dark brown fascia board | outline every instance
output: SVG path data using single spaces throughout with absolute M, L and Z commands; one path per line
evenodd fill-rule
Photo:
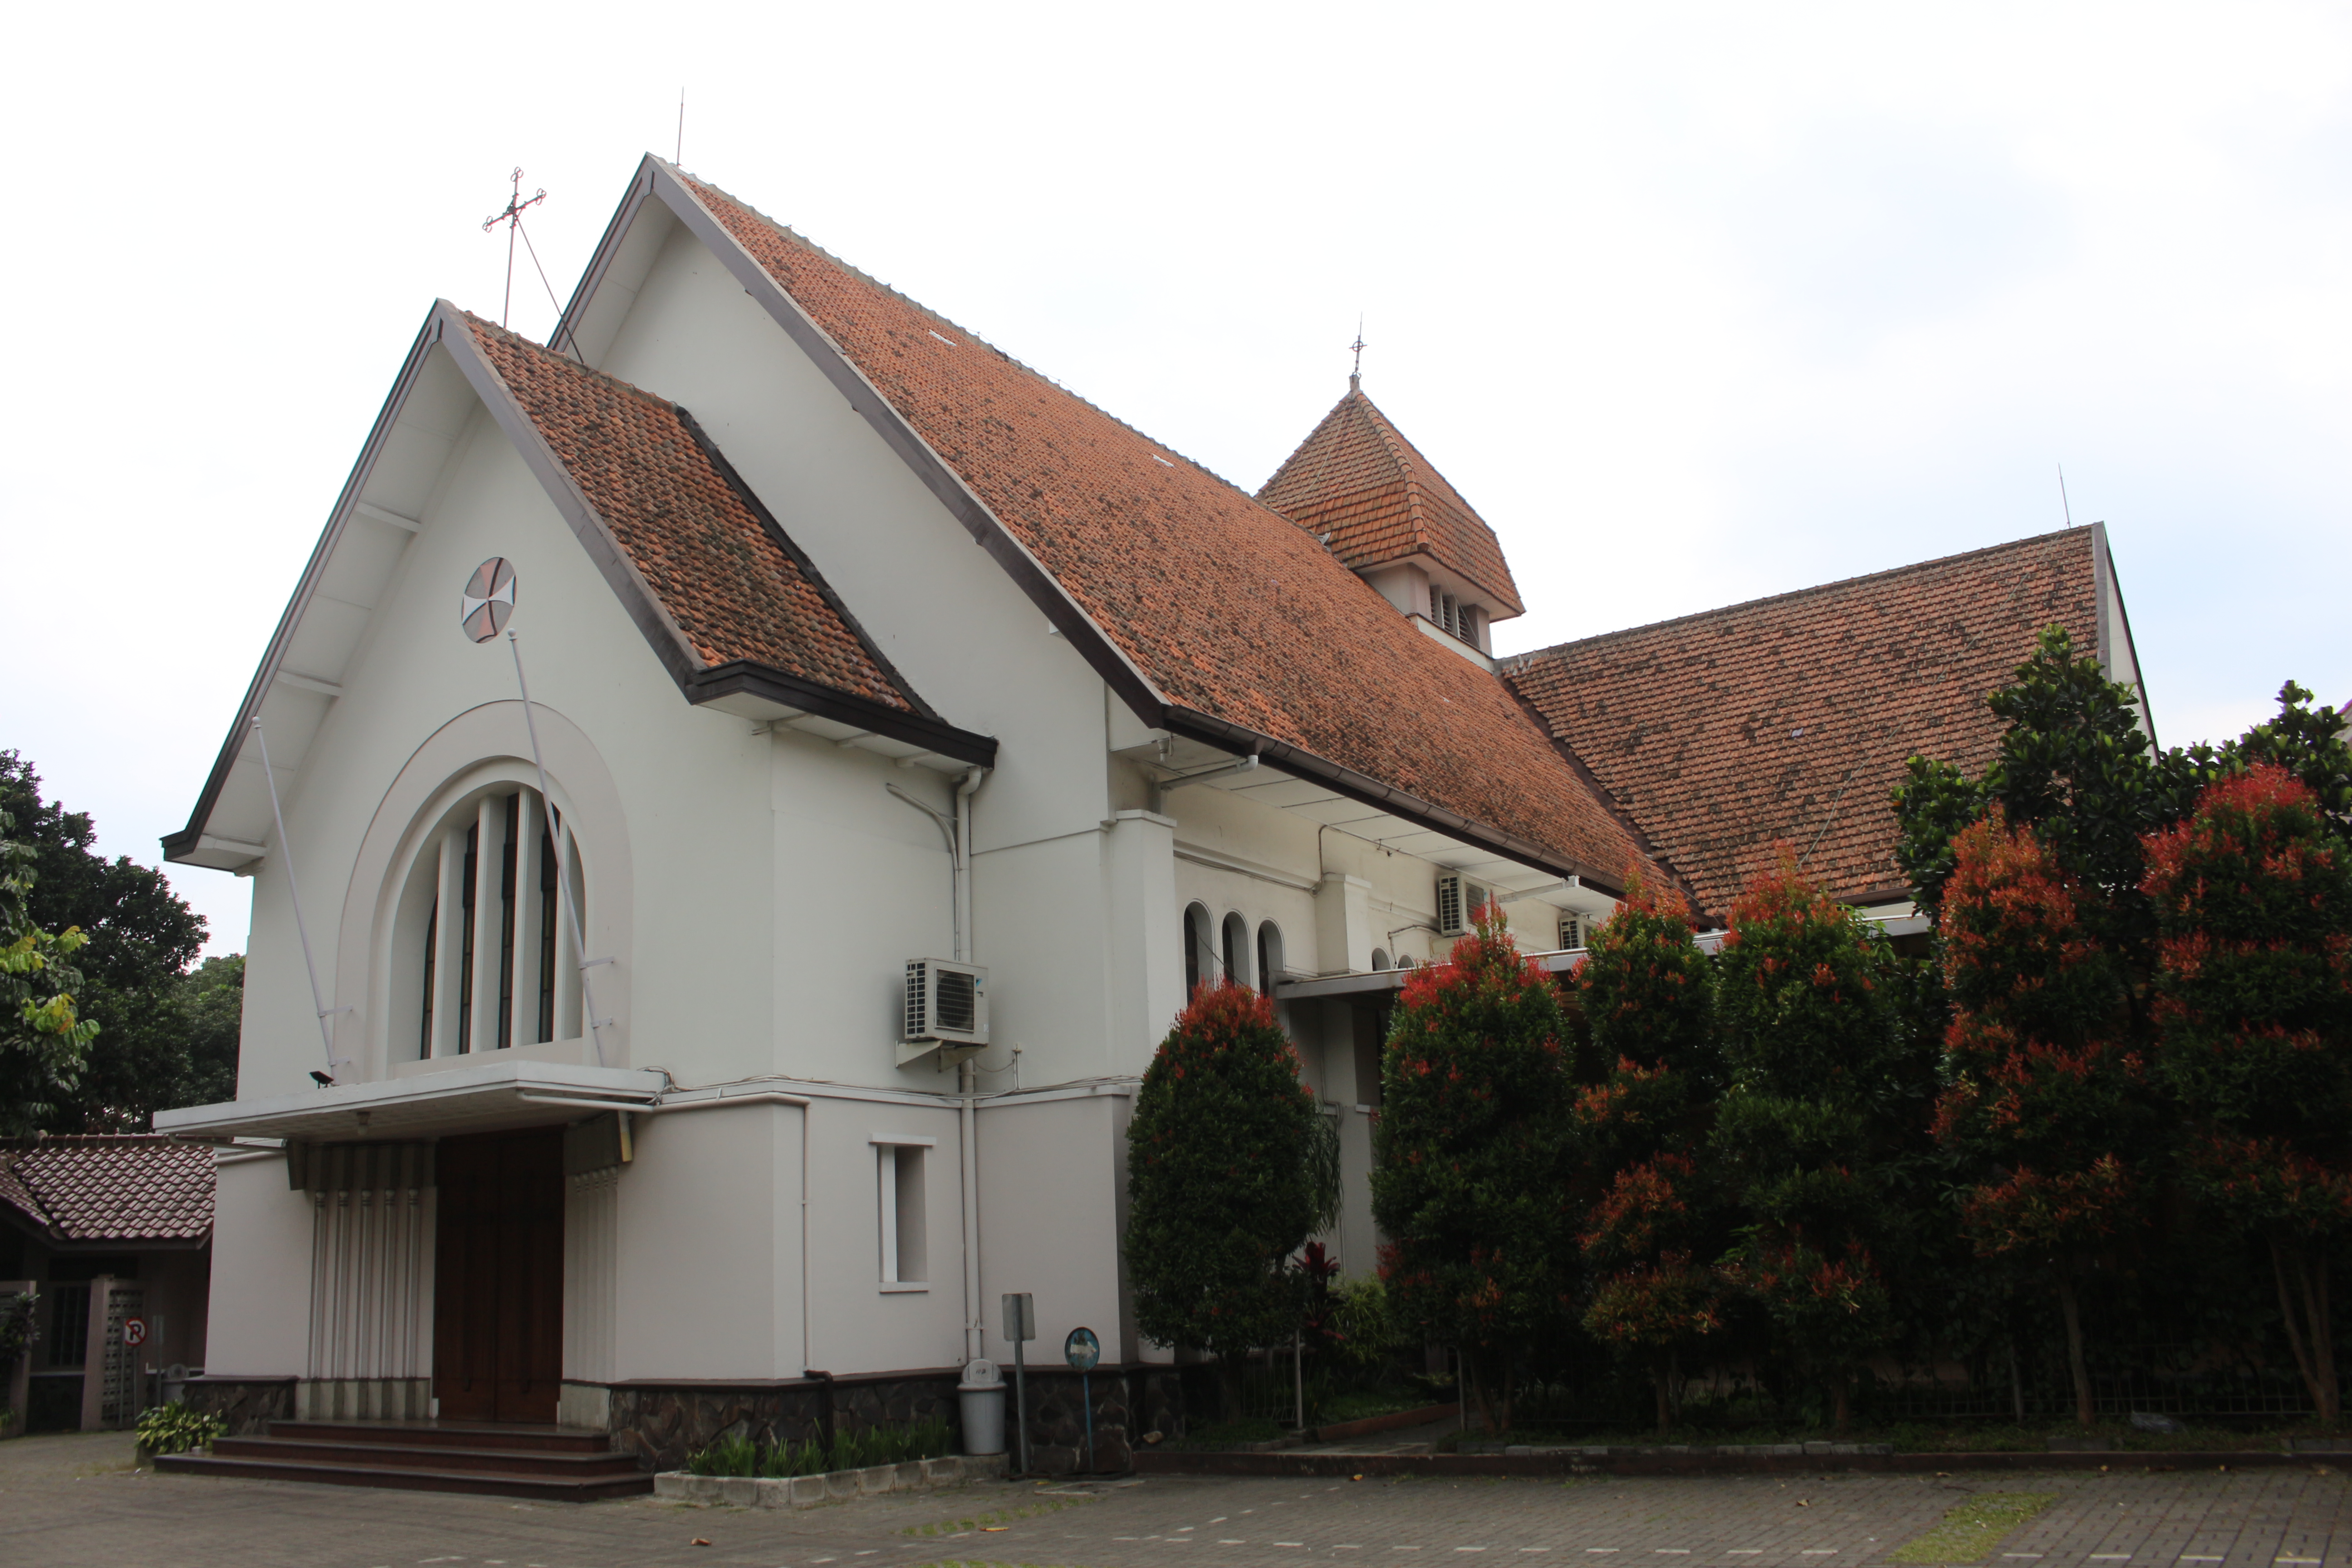
M 265 696 L 277 677 L 295 629 L 311 600 L 327 563 L 334 550 L 431 348 L 440 334 L 438 302 L 419 330 L 336 500 L 268 644 L 184 828 L 160 839 L 165 860 L 173 863 L 194 849 Z
M 1163 727 L 1166 699 L 1028 549 L 1014 537 L 945 460 L 919 435 L 840 345 L 814 321 L 701 202 L 674 166 L 649 154 L 643 166 L 652 176 L 653 192 L 730 272 L 944 507 L 953 515 L 1146 726 Z
M 1171 706 L 1166 711 L 1165 728 L 1175 733 L 1235 752 L 1259 755 L 1265 762 L 1318 782 L 1342 795 L 1428 828 L 1491 849 L 1502 857 L 1580 881 L 1615 899 L 1623 896 L 1622 873 L 1603 870 L 1463 816 L 1316 754 L 1194 710 Z
M 896 668 L 815 565 L 787 533 L 773 514 L 688 410 L 673 403 L 672 410 L 709 462 L 759 522 L 772 543 L 793 563 L 820 598 L 859 644 L 876 668 L 921 718 L 951 729 Z
M 997 740 L 811 682 L 789 673 L 746 660 L 736 660 L 701 670 L 682 686 L 689 702 L 699 705 L 734 695 L 751 695 L 821 718 L 847 724 L 982 768 L 994 768 Z

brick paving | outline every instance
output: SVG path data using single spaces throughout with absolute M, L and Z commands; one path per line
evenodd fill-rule
M 764 1564 L 773 1568 L 903 1568 L 954 1561 L 1103 1568 L 1491 1568 L 1511 1563 L 1618 1568 L 1827 1568 L 1875 1563 L 1935 1525 L 1947 1509 L 1978 1492 L 2053 1492 L 2055 1504 L 1987 1551 L 1983 1568 L 2352 1568 L 2352 1510 L 2344 1477 L 2325 1465 L 2223 1473 L 1964 1473 L 1948 1477 L 1868 1475 L 1538 1479 L 1303 1479 L 1172 1477 L 1081 1488 L 983 1482 L 940 1493 L 889 1496 L 791 1513 L 635 1500 L 582 1506 L 130 1472 L 128 1441 L 86 1436 L 0 1442 L 0 1561 L 173 1565 L 184 1568 L 635 1568 L 640 1564 Z M 909 1535 L 908 1530 L 1044 1502 L 1068 1506 L 989 1530 Z

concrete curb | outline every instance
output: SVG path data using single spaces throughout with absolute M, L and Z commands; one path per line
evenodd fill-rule
M 1810 1452 L 1811 1444 L 1735 1448 L 1643 1448 L 1569 1449 L 1527 1454 L 1418 1455 L 1184 1452 L 1138 1452 L 1132 1465 L 1138 1475 L 1524 1477 L 1784 1474 L 1839 1470 L 1869 1473 L 1933 1473 L 1969 1470 L 2053 1471 L 2248 1469 L 2311 1465 L 2328 1461 L 2329 1454 L 2277 1451 L 1897 1453 L 1859 1451 L 1877 1445 L 1820 1445 L 1854 1452 Z
M 1007 1457 L 1000 1456 L 955 1456 L 850 1470 L 787 1478 L 707 1477 L 685 1471 L 660 1472 L 654 1477 L 655 1495 L 662 1500 L 764 1509 L 805 1509 L 828 1501 L 897 1491 L 930 1489 L 1006 1474 Z

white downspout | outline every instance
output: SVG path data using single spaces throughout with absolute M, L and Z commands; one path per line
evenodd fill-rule
M 981 1359 L 982 1352 L 976 1127 L 977 1068 L 970 1058 L 960 1064 L 961 1188 L 963 1242 L 963 1300 L 966 1363 Z M 971 914 L 971 797 L 987 775 L 984 769 L 973 768 L 960 780 L 956 791 L 953 857 L 955 879 L 954 897 L 958 960 L 970 963 L 976 950 Z

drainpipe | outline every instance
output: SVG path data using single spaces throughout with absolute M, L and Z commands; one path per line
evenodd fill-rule
M 976 1130 L 977 1068 L 972 1058 L 960 1063 L 961 1192 L 963 1255 L 963 1298 L 966 1363 L 980 1359 L 983 1350 L 982 1315 Z M 960 780 L 956 789 L 954 846 L 957 959 L 971 963 L 976 950 L 972 927 L 971 869 L 971 797 L 986 777 L 986 769 L 973 768 Z

